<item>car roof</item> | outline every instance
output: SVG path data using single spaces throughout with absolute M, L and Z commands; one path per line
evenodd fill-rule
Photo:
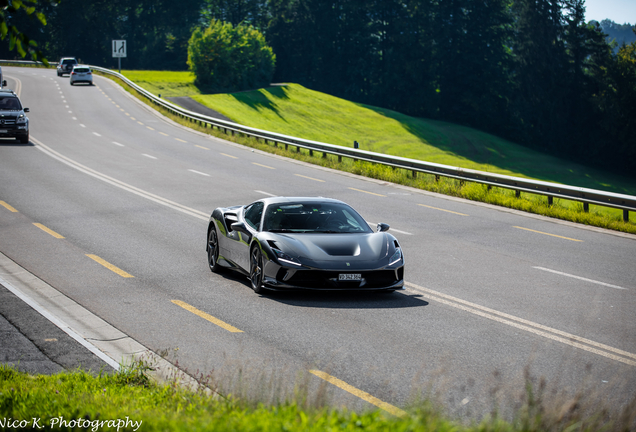
M 13 90 L 7 89 L 0 89 L 0 96 L 18 97 L 14 92 Z
M 276 197 L 270 197 L 264 198 L 258 201 L 264 202 L 266 205 L 284 203 L 295 203 L 299 202 L 308 203 L 334 203 L 347 204 L 342 201 L 330 198 L 320 197 L 285 197 L 280 196 Z

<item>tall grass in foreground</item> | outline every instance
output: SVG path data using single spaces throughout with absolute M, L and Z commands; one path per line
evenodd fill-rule
M 25 430 L 31 427 L 7 428 L 7 421 L 33 426 L 33 419 L 38 419 L 38 426 L 51 430 L 87 430 L 196 431 L 200 430 L 231 431 L 432 431 L 440 432 L 487 431 L 547 431 L 628 431 L 636 429 L 636 397 L 621 409 L 613 410 L 590 403 L 581 392 L 573 397 L 554 400 L 547 395 L 545 382 L 536 383 L 528 376 L 523 399 L 510 421 L 500 418 L 495 412 L 478 422 L 468 423 L 450 419 L 431 402 L 424 400 L 412 403 L 406 416 L 400 418 L 391 416 L 380 410 L 359 413 L 347 410 L 307 404 L 308 396 L 296 393 L 296 398 L 274 404 L 252 403 L 228 395 L 220 397 L 205 391 L 194 392 L 182 389 L 176 382 L 158 384 L 148 379 L 146 364 L 136 364 L 116 374 L 91 374 L 80 370 L 52 375 L 31 375 L 19 372 L 11 366 L 0 365 L 0 417 L 5 423 L 2 429 Z
M 419 173 L 415 177 L 411 170 L 397 169 L 381 165 L 344 158 L 339 162 L 337 157 L 316 152 L 312 152 L 302 149 L 298 151 L 293 145 L 286 148 L 282 145 L 267 144 L 257 139 L 240 135 L 229 135 L 218 129 L 202 126 L 198 123 L 187 120 L 153 104 L 153 108 L 172 120 L 191 129 L 267 152 L 321 166 L 423 190 L 471 200 L 559 219 L 632 234 L 636 234 L 636 216 L 631 211 L 629 221 L 623 222 L 621 210 L 600 206 L 591 205 L 586 213 L 582 203 L 563 199 L 555 199 L 552 205 L 548 204 L 546 197 L 529 193 L 522 193 L 517 198 L 514 191 L 496 187 L 490 189 L 484 185 L 452 179 Z M 125 90 L 145 103 L 148 103 L 147 99 L 120 80 L 104 75 L 119 82 Z

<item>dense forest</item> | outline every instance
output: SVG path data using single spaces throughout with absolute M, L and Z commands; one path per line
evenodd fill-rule
M 207 28 L 212 20 L 249 25 L 261 31 L 276 55 L 275 82 L 292 82 L 358 102 L 370 104 L 416 116 L 455 122 L 487 131 L 541 151 L 636 176 L 636 44 L 609 44 L 607 31 L 626 29 L 609 21 L 586 22 L 584 0 L 338 0 L 327 2 L 316 0 L 127 0 L 61 0 L 59 4 L 43 2 L 40 8 L 47 18 L 46 27 L 22 13 L 6 18 L 39 43 L 39 48 L 53 62 L 60 56 L 73 55 L 90 64 L 114 67 L 117 61 L 110 56 L 111 39 L 127 39 L 129 56 L 121 62 L 125 69 L 187 70 L 188 43 L 195 28 Z M 15 58 L 6 43 L 0 46 L 0 58 Z

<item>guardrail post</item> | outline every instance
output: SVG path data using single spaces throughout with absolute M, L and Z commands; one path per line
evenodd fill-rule
M 516 198 L 520 198 L 521 191 L 519 190 L 515 190 L 515 196 Z
M 313 156 L 313 151 L 311 148 L 309 151 L 309 155 L 312 156 Z
M 585 202 L 584 201 L 583 206 L 584 212 L 587 213 L 589 212 L 589 203 Z
M 417 171 L 413 170 L 412 172 L 412 176 L 414 179 L 417 178 Z
M 285 143 L 285 150 L 288 150 L 288 145 L 289 144 Z
M 492 189 L 492 185 L 487 185 L 487 190 L 489 193 Z
M 323 152 L 323 154 L 322 158 L 325 159 L 327 158 L 327 153 L 325 152 Z
M 300 146 L 297 146 L 297 151 L 295 152 L 300 153 Z
M 627 210 L 623 210 L 623 221 L 625 222 L 629 222 L 629 211 Z
M 435 175 L 435 182 L 439 182 L 440 178 L 440 177 L 439 175 Z
M 342 161 L 342 156 L 340 155 L 338 155 L 338 162 L 341 163 Z
M 553 205 L 553 198 L 552 196 L 548 196 L 548 205 L 551 206 Z

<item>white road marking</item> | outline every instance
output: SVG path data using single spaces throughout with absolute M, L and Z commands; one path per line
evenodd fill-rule
M 210 175 L 205 173 L 190 169 L 188 169 L 188 171 L 201 175 L 209 177 Z
M 86 126 L 84 124 L 80 124 L 81 127 L 85 128 Z
M 636 367 L 636 354 L 619 349 L 546 326 L 518 317 L 438 292 L 409 282 L 405 282 L 408 291 L 425 295 L 429 299 L 462 310 L 466 312 L 535 334 L 560 343 L 574 347 Z
M 146 154 L 142 154 L 143 156 L 153 159 L 157 159 L 156 157 Z
M 115 142 L 113 141 L 112 143 L 118 146 L 123 147 L 124 147 L 124 145 L 117 142 Z
M 624 290 L 628 288 L 622 287 L 590 279 L 562 272 L 541 267 L 536 266 L 532 268 L 544 271 L 572 278 L 577 279 L 591 283 L 609 287 L 612 288 Z
M 271 194 L 263 191 L 257 190 L 255 190 L 255 192 L 263 194 L 268 196 L 273 197 L 277 196 L 278 195 Z
M 93 132 L 94 135 L 100 137 L 102 136 L 98 133 L 94 132 Z

